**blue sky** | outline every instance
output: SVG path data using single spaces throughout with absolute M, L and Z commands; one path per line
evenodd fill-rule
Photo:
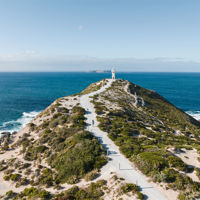
M 114 66 L 120 71 L 200 71 L 200 0 L 0 0 L 0 71 L 72 71 L 96 69 L 109 69 Z

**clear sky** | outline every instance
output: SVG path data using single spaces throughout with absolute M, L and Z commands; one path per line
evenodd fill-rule
M 109 69 L 114 66 L 120 71 L 200 71 L 200 0 L 0 0 L 0 71 L 71 71 L 95 69 Z

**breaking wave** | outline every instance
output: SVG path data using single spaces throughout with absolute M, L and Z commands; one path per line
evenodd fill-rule
M 15 121 L 14 120 L 6 122 L 5 122 L 1 125 L 0 126 L 0 133 L 5 132 L 13 132 L 18 131 L 25 127 L 34 117 L 40 113 L 41 112 L 33 111 L 31 112 L 23 112 L 22 116 Z
M 200 120 L 200 111 L 186 111 L 187 115 L 188 114 L 197 120 Z

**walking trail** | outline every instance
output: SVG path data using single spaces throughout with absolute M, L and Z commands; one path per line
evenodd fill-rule
M 118 148 L 114 143 L 107 135 L 107 133 L 102 131 L 99 129 L 94 106 L 90 101 L 91 101 L 90 95 L 91 96 L 98 94 L 102 92 L 107 88 L 110 87 L 113 81 L 112 79 L 107 79 L 108 83 L 100 89 L 97 91 L 81 96 L 80 103 L 82 107 L 86 110 L 86 114 L 85 114 L 87 126 L 87 130 L 93 133 L 94 136 L 98 138 L 102 145 L 104 146 L 108 153 L 109 161 L 102 169 L 102 174 L 106 174 L 111 171 L 116 173 L 119 177 L 122 177 L 128 182 L 136 184 L 140 187 L 141 191 L 146 197 L 149 200 L 167 200 L 167 198 L 156 188 L 149 183 L 147 182 L 147 178 L 135 169 L 133 167 L 131 162 L 123 155 L 121 153 Z

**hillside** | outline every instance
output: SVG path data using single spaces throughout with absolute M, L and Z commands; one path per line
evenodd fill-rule
M 93 100 L 98 116 L 97 118 L 100 123 L 99 126 L 102 130 L 108 133 L 108 137 L 112 139 L 117 146 L 119 146 L 120 150 L 142 173 L 151 178 L 152 181 L 159 183 L 165 188 L 174 190 L 179 192 L 179 199 L 197 199 L 200 193 L 199 172 L 200 163 L 197 160 L 200 149 L 200 123 L 173 105 L 154 91 L 148 90 L 127 81 L 118 80 L 113 83 L 111 87 L 98 95 L 94 96 Z M 193 151 L 193 158 L 187 158 L 186 152 Z M 195 156 L 197 161 L 193 162 L 189 161 L 194 159 Z M 185 158 L 185 162 L 180 158 L 181 156 Z M 195 162 L 195 166 L 191 164 Z
M 147 179 L 151 186 L 165 195 L 166 199 L 197 199 L 200 194 L 200 166 L 199 162 L 200 142 L 200 123 L 173 105 L 154 91 L 148 90 L 124 80 L 109 81 L 105 79 L 91 85 L 79 94 L 58 99 L 42 112 L 29 124 L 15 135 L 5 135 L 1 142 L 0 171 L 0 199 L 56 199 L 60 200 L 67 199 L 141 199 L 153 192 L 144 189 L 137 180 L 128 180 L 126 175 L 133 174 L 139 169 L 142 181 Z M 124 170 L 125 175 L 121 174 L 113 161 L 122 157 L 112 157 L 114 153 L 109 148 L 115 148 L 108 139 L 102 142 L 104 135 L 114 141 L 113 145 L 119 146 L 120 153 L 126 156 L 126 161 L 132 163 L 134 172 Z M 105 145 L 107 140 L 111 147 Z M 87 120 L 94 120 L 94 124 Z M 169 193 L 174 194 L 172 198 Z

